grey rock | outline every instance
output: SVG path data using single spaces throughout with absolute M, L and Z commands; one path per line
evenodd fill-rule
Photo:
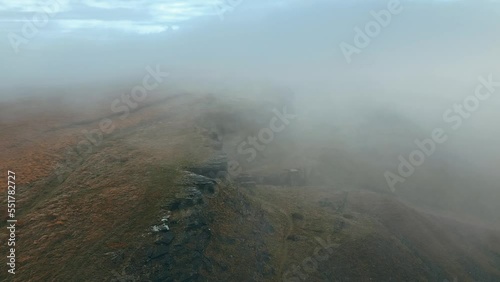
M 228 171 L 228 162 L 226 154 L 218 154 L 205 163 L 201 165 L 192 167 L 188 169 L 190 171 L 196 174 L 200 175 L 214 179 L 221 179 L 227 177 Z
M 153 247 L 149 252 L 148 257 L 151 259 L 156 259 L 161 257 L 169 253 L 169 247 L 164 245 L 160 245 L 160 246 Z
M 161 245 L 161 244 L 165 245 L 169 245 L 173 240 L 175 237 L 172 232 L 169 232 L 161 234 L 155 242 L 157 244 Z

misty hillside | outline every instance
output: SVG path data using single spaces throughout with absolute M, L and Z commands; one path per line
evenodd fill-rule
M 377 170 L 369 160 L 342 146 L 342 135 L 333 130 L 328 140 L 318 139 L 314 146 L 300 142 L 301 130 L 312 130 L 309 126 L 303 128 L 300 120 L 277 134 L 273 142 L 250 163 L 236 153 L 241 136 L 252 136 L 269 123 L 274 109 L 291 102 L 285 91 L 282 95 L 266 96 L 267 101 L 263 106 L 261 99 L 197 93 L 170 94 L 138 109 L 123 124 L 116 116 L 116 131 L 104 137 L 101 145 L 75 162 L 71 170 L 59 175 L 52 170 L 40 171 L 65 155 L 57 150 L 46 155 L 34 154 L 37 158 L 28 169 L 41 172 L 36 179 L 19 184 L 21 238 L 25 238 L 19 252 L 26 254 L 16 277 L 20 281 L 74 281 L 136 279 L 131 281 L 444 281 L 495 281 L 500 279 L 500 231 L 482 223 L 468 221 L 432 208 L 435 201 L 411 203 L 374 185 Z M 83 112 L 77 119 L 55 121 L 53 125 L 30 130 L 29 120 L 39 119 L 35 114 L 4 125 L 23 129 L 27 139 L 39 142 L 2 141 L 13 155 L 3 155 L 23 165 L 31 152 L 50 143 L 53 148 L 70 141 L 75 132 L 96 128 L 100 119 L 88 122 Z M 441 175 L 441 184 L 450 181 L 447 175 Z M 471 204 L 463 208 L 480 207 L 470 198 Z M 38 260 L 47 255 L 51 260 Z M 170 230 L 162 230 L 164 223 Z M 46 108 L 44 113 L 55 109 Z
M 129 281 L 188 282 L 315 281 L 350 282 L 365 281 L 500 282 L 500 129 L 498 125 L 500 102 L 500 2 L 496 0 L 382 0 L 360 1 L 338 0 L 142 0 L 74 1 L 0 0 L 0 135 L 0 219 L 1 281 Z

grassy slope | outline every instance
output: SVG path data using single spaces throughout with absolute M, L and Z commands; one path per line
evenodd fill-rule
M 211 259 L 213 270 L 202 274 L 208 281 L 280 281 L 283 274 L 309 262 L 318 246 L 318 238 L 338 244 L 333 253 L 312 269 L 301 267 L 301 272 L 311 281 L 441 281 L 457 277 L 459 281 L 499 281 L 500 239 L 498 231 L 428 213 L 405 204 L 393 197 L 356 189 L 363 184 L 346 185 L 352 178 L 333 174 L 328 176 L 342 180 L 329 186 L 289 187 L 263 186 L 247 189 L 231 185 L 221 187 L 221 193 L 209 200 L 207 212 L 213 219 L 213 237 L 204 254 Z M 105 138 L 105 142 L 91 154 L 61 183 L 51 175 L 21 188 L 19 234 L 19 274 L 15 276 L 17 281 L 108 281 L 116 277 L 116 273 L 131 272 L 125 268 L 141 255 L 142 246 L 148 242 L 147 229 L 157 221 L 160 208 L 178 192 L 175 182 L 179 169 L 187 163 L 199 163 L 212 152 L 195 126 L 224 128 L 230 141 L 237 135 L 245 136 L 265 124 L 269 107 L 254 108 L 252 102 L 234 104 L 193 96 L 149 107 L 132 115 L 128 124 Z M 271 169 L 279 170 L 295 165 L 293 157 L 276 159 L 287 155 L 271 148 L 263 154 L 274 158 L 271 166 L 267 160 L 257 160 L 250 169 L 257 173 Z M 359 166 L 356 161 L 335 165 L 346 169 Z M 294 146 L 277 137 L 275 147 Z M 231 156 L 235 143 L 230 142 L 226 149 Z M 263 110 L 258 121 L 248 118 Z M 346 153 L 342 159 L 349 161 Z

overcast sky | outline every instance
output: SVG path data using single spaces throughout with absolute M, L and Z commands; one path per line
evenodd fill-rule
M 206 75 L 238 75 L 246 77 L 256 76 L 300 82 L 315 81 L 338 83 L 356 80 L 378 82 L 390 79 L 394 85 L 400 79 L 431 77 L 441 81 L 474 81 L 479 74 L 497 71 L 500 46 L 500 2 L 491 0 L 425 0 L 401 1 L 404 10 L 393 18 L 361 53 L 353 55 L 352 62 L 348 64 L 339 46 L 343 41 L 353 45 L 354 27 L 362 28 L 373 19 L 371 12 L 386 9 L 389 1 L 383 0 L 354 1 L 348 0 L 225 0 L 226 6 L 220 4 L 224 0 L 110 1 L 84 0 L 77 1 L 63 0 L 0 0 L 0 58 L 3 63 L 0 67 L 1 86 L 31 85 L 96 80 L 105 81 L 122 77 L 129 74 L 140 74 L 146 65 L 160 64 L 180 74 L 184 71 Z M 32 25 L 34 15 L 41 26 L 29 37 L 22 30 Z M 46 10 L 52 11 L 46 24 L 42 20 Z
M 179 28 L 182 24 L 201 17 L 219 16 L 221 10 L 234 8 L 239 5 L 239 0 L 227 0 L 225 6 L 223 0 L 191 0 L 181 1 L 175 0 L 165 1 L 143 0 L 133 1 L 113 0 L 109 1 L 87 0 L 74 1 L 66 0 L 22 0 L 18 1 L 2 0 L 0 4 L 0 15 L 2 19 L 1 28 L 13 32 L 20 31 L 20 23 L 32 18 L 33 14 L 45 10 L 54 11 L 53 24 L 46 29 L 45 33 L 56 32 L 65 33 L 76 32 L 84 30 L 93 30 L 99 33 L 106 33 L 112 30 L 127 33 L 145 34 L 160 33 Z M 291 3 L 295 1 L 274 0 L 276 1 L 247 1 L 247 8 L 253 4 L 262 8 L 284 5 L 285 2 Z

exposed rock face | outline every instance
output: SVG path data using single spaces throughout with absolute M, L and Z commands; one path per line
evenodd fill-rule
M 205 176 L 190 172 L 186 172 L 186 176 L 184 177 L 183 182 L 184 185 L 193 187 L 198 190 L 204 193 L 214 193 L 215 191 L 215 185 L 218 183 L 213 179 Z
M 225 154 L 221 153 L 213 157 L 209 161 L 202 165 L 189 168 L 188 170 L 196 174 L 208 177 L 214 179 L 225 179 L 228 175 L 228 160 Z
M 149 273 L 149 279 L 153 281 L 198 281 L 203 280 L 199 272 L 203 269 L 208 272 L 212 271 L 212 261 L 203 254 L 212 236 L 210 225 L 212 219 L 205 210 L 207 204 L 206 197 L 215 194 L 217 184 L 217 178 L 226 177 L 227 171 L 227 158 L 223 155 L 217 155 L 205 164 L 187 169 L 180 181 L 181 191 L 177 194 L 177 198 L 168 205 L 168 209 L 177 215 L 169 223 L 173 226 L 167 230 L 163 228 L 158 229 L 155 244 L 148 252 L 146 260 L 151 269 Z
M 161 245 L 168 245 L 172 242 L 175 237 L 172 232 L 169 232 L 161 234 L 155 242 L 156 244 Z

